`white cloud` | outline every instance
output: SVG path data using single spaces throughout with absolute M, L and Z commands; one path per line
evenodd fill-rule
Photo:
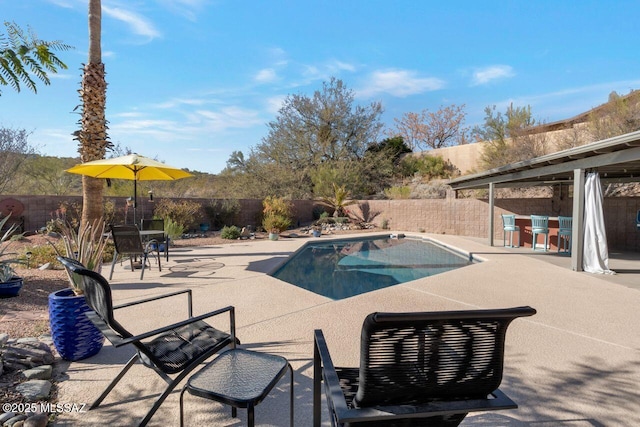
M 73 75 L 65 73 L 50 73 L 48 76 L 51 80 L 56 79 L 66 80 L 70 79 L 77 79 L 78 77 L 77 75 Z
M 475 70 L 473 74 L 472 81 L 472 86 L 484 85 L 498 79 L 501 79 L 513 77 L 515 74 L 512 67 L 507 65 L 494 65 Z
M 431 77 L 420 77 L 417 72 L 408 70 L 388 70 L 386 71 L 376 71 L 371 74 L 365 86 L 356 92 L 359 97 L 371 97 L 379 94 L 386 93 L 398 97 L 403 97 L 423 93 L 427 91 L 434 91 L 442 88 L 446 85 L 443 80 Z
M 158 104 L 154 104 L 153 107 L 161 109 L 170 109 L 178 107 L 183 105 L 192 106 L 197 106 L 204 105 L 210 103 L 215 103 L 215 100 L 209 100 L 198 98 L 175 98 Z
M 103 5 L 102 8 L 104 14 L 112 18 L 126 23 L 131 29 L 134 34 L 143 36 L 150 40 L 161 36 L 160 32 L 155 27 L 151 22 L 135 12 L 116 7 L 110 7 Z
M 183 16 L 189 20 L 195 22 L 201 10 L 202 10 L 212 1 L 208 0 L 161 0 L 160 2 L 168 9 L 173 13 L 178 14 Z
M 259 71 L 254 78 L 254 82 L 255 81 L 259 83 L 268 83 L 276 81 L 278 77 L 276 71 L 272 68 L 266 68 Z
M 271 97 L 267 99 L 267 111 L 271 114 L 276 115 L 282 107 L 285 99 L 286 99 L 286 95 L 280 95 L 272 97 Z
M 259 117 L 258 111 L 246 109 L 231 106 L 223 108 L 217 111 L 205 110 L 199 110 L 195 112 L 195 116 L 192 115 L 192 119 L 199 121 L 203 121 L 205 126 L 215 131 L 219 131 L 231 128 L 249 128 L 256 125 L 264 123 L 263 119 Z
M 357 68 L 353 65 L 342 61 L 336 60 L 330 60 L 326 65 L 327 70 L 331 72 L 335 72 L 344 71 L 355 72 Z

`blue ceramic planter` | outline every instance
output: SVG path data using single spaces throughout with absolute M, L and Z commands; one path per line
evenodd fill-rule
M 98 353 L 104 344 L 104 336 L 83 313 L 90 310 L 83 296 L 77 296 L 68 288 L 49 294 L 49 317 L 52 339 L 57 351 L 64 360 L 76 361 L 90 357 Z
M 19 292 L 23 285 L 23 279 L 20 277 L 13 277 L 12 279 L 6 282 L 0 283 L 0 298 L 14 297 L 18 296 Z

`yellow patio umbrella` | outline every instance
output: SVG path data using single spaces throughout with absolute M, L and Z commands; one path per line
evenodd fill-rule
M 66 172 L 89 176 L 96 178 L 122 179 L 134 181 L 134 224 L 136 219 L 137 197 L 137 181 L 162 180 L 175 180 L 192 176 L 193 175 L 181 169 L 173 167 L 147 157 L 133 153 L 128 155 L 118 157 L 87 162 L 76 165 L 71 168 L 66 170 Z

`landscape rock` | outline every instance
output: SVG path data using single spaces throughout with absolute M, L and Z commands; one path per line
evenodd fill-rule
M 18 414 L 4 422 L 2 425 L 4 427 L 14 427 L 12 426 L 20 427 L 18 426 L 20 425 L 16 426 L 17 423 L 22 421 L 26 419 L 27 417 L 26 415 L 22 414 Z
M 2 347 L 6 344 L 9 339 L 9 335 L 5 333 L 0 333 L 0 347 Z
M 27 400 L 32 401 L 45 400 L 49 398 L 50 391 L 52 386 L 51 382 L 44 380 L 32 380 L 19 384 L 15 389 L 24 396 Z
M 7 413 L 0 414 L 0 426 L 2 425 L 8 420 L 16 416 L 17 414 L 14 412 L 5 412 Z
M 52 375 L 52 365 L 43 365 L 31 369 L 25 370 L 22 372 L 25 377 L 30 380 L 40 379 L 41 380 L 46 380 L 51 379 Z
M 29 369 L 43 365 L 51 365 L 54 361 L 54 356 L 49 345 L 34 339 L 30 340 L 22 339 L 15 342 L 10 342 L 4 347 L 0 349 L 0 358 L 3 362 L 5 371 L 12 371 Z
M 50 418 L 46 415 L 48 414 L 40 413 L 30 416 L 25 420 L 24 421 L 23 427 L 46 427 Z

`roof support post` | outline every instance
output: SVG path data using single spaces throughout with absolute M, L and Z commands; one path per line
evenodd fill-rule
M 583 259 L 584 237 L 584 210 L 585 188 L 585 169 L 574 169 L 573 209 L 572 233 L 571 246 L 571 266 L 573 271 L 583 271 Z
M 489 185 L 489 237 L 488 242 L 489 246 L 494 246 L 494 184 L 492 181 Z

